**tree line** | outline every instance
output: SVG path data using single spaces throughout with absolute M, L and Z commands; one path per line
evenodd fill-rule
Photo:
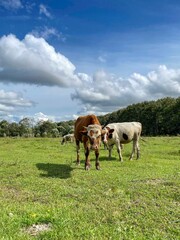
M 160 99 L 156 101 L 147 101 L 140 103 L 131 105 L 127 107 L 106 115 L 99 117 L 101 124 L 105 125 L 108 123 L 119 122 L 138 121 L 142 123 L 143 129 L 143 135 L 151 136 L 166 135 L 180 135 L 180 97 L 174 98 L 167 97 L 167 98 Z
M 118 122 L 138 121 L 142 123 L 143 127 L 143 135 L 149 136 L 166 135 L 180 135 L 180 98 L 172 98 L 168 97 L 154 101 L 147 101 L 140 103 L 131 105 L 127 107 L 111 113 L 102 116 L 98 116 L 101 124 L 105 125 L 109 123 Z M 25 118 L 17 123 L 16 122 L 10 123 L 5 120 L 0 121 L 0 137 L 59 137 L 69 133 L 73 133 L 74 127 L 74 120 L 58 122 L 46 121 L 40 121 L 35 124 L 33 119 L 29 118 Z
M 39 121 L 39 122 L 35 124 L 33 119 L 29 118 L 25 118 L 18 122 L 19 123 L 14 122 L 10 123 L 8 121 L 4 120 L 3 119 L 0 123 L 0 137 L 58 137 L 66 135 L 64 134 L 72 133 L 74 128 L 74 121 L 63 122 L 55 123 L 57 122 L 47 121 Z

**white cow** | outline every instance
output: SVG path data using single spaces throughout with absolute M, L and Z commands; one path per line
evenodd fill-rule
M 103 141 L 108 144 L 109 156 L 110 159 L 111 157 L 112 149 L 114 144 L 116 145 L 118 154 L 119 154 L 119 160 L 122 161 L 123 161 L 122 155 L 121 152 L 121 144 L 126 144 L 132 141 L 133 141 L 133 147 L 132 152 L 129 159 L 132 160 L 136 149 L 137 151 L 137 160 L 140 156 L 140 153 L 139 140 L 142 130 L 142 124 L 138 122 L 124 122 L 122 123 L 113 123 L 106 125 L 107 126 L 103 129 L 106 129 L 106 134 L 104 135 L 104 139 Z
M 71 142 L 71 143 L 74 142 L 75 138 L 74 139 L 74 134 L 68 134 L 63 136 L 61 144 L 63 145 L 64 143 Z

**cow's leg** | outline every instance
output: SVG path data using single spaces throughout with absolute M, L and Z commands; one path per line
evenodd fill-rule
M 138 140 L 136 145 L 137 153 L 137 159 L 141 158 L 140 157 L 140 148 Z
M 99 150 L 97 150 L 99 149 L 95 150 L 96 161 L 95 166 L 96 164 L 96 169 L 99 170 L 100 170 L 99 157 Z
M 83 145 L 84 143 L 84 147 L 85 159 L 85 170 L 89 170 L 90 168 L 90 161 L 89 157 L 90 149 L 88 145 L 88 141 L 86 140 L 84 140 Z
M 76 144 L 77 158 L 77 165 L 80 165 L 80 142 L 76 140 Z
M 90 151 L 88 147 L 86 147 L 85 150 L 85 170 L 89 170 L 90 168 L 90 164 L 89 153 Z
M 123 162 L 123 158 L 121 152 L 121 146 L 120 142 L 118 142 L 116 143 L 117 151 L 119 156 L 119 160 L 122 162 Z
M 112 151 L 113 146 L 111 145 L 112 146 L 108 146 L 109 154 L 109 159 L 111 159 Z
M 135 152 L 137 141 L 138 140 L 133 140 L 133 147 L 132 152 L 130 156 L 129 160 L 132 160 Z

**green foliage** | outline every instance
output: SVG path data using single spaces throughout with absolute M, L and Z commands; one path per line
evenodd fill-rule
M 26 118 L 22 119 L 19 123 L 19 126 L 20 136 L 28 137 L 32 137 L 33 135 L 32 131 L 33 129 L 33 123 L 32 119 Z
M 72 133 L 73 133 L 74 129 L 74 121 L 70 120 L 71 121 L 65 121 L 57 123 L 58 129 L 62 137 L 63 136 L 67 134 Z
M 176 99 L 172 98 L 166 98 L 155 101 L 145 102 L 131 105 L 126 108 L 122 109 L 107 115 L 100 117 L 101 123 L 104 124 L 115 122 L 138 121 L 142 123 L 143 127 L 143 134 L 147 136 L 168 135 L 180 135 L 180 97 Z
M 14 123 L 10 123 L 9 126 L 8 130 L 9 128 L 9 135 L 13 137 L 21 136 L 20 135 L 20 127 L 18 123 L 12 122 Z
M 146 143 L 140 141 L 141 149 L 141 159 L 131 161 L 127 160 L 133 144 L 126 144 L 123 150 L 124 162 L 119 162 L 117 151 L 113 149 L 112 160 L 107 159 L 107 152 L 102 148 L 100 152 L 100 162 L 102 170 L 98 172 L 95 168 L 95 155 L 91 151 L 91 171 L 84 171 L 84 152 L 81 144 L 81 166 L 75 166 L 76 153 L 74 144 L 61 145 L 58 138 L 1 138 L 0 167 L 0 207 L 0 239 L 24 240 L 35 239 L 52 239 L 56 240 L 63 239 L 85 239 L 104 240 L 109 239 L 130 240 L 163 240 L 167 239 L 175 240 L 179 239 L 180 191 L 180 184 L 179 159 L 180 155 L 179 142 L 179 137 L 145 137 Z M 41 229 L 44 225 L 50 229 L 45 230 L 29 231 L 33 228 Z
M 10 136 L 9 135 L 9 124 L 6 120 L 2 120 L 0 123 L 0 137 Z
M 35 136 L 37 135 L 43 137 L 55 137 L 57 136 L 58 138 L 58 133 L 56 132 L 58 132 L 57 128 L 57 124 L 53 122 L 49 121 L 40 121 L 34 128 L 34 132 Z

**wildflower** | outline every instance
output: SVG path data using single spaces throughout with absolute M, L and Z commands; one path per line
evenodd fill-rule
M 38 215 L 34 213 L 30 215 L 33 217 L 34 218 Z

